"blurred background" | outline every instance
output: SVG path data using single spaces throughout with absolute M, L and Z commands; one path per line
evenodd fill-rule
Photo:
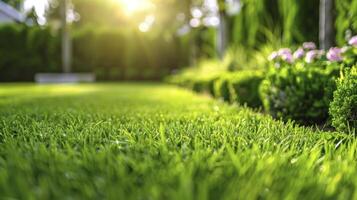
M 201 62 L 209 63 L 212 68 L 228 70 L 238 70 L 244 68 L 255 69 L 263 66 L 267 56 L 273 49 L 285 46 L 293 46 L 306 41 L 319 42 L 319 23 L 321 12 L 321 0 L 0 0 L 0 82 L 19 81 L 33 81 L 36 73 L 84 72 L 94 73 L 99 81 L 130 80 L 159 80 L 188 66 L 199 66 Z M 357 0 L 334 0 L 335 7 L 324 14 L 333 17 L 334 34 L 333 43 L 339 45 L 345 44 L 346 38 L 357 32 Z M 69 55 L 63 59 L 64 49 Z M 68 58 L 70 65 L 65 68 Z

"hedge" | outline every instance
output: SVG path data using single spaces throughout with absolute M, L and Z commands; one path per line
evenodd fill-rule
M 232 98 L 231 98 L 229 90 L 229 84 L 232 75 L 229 73 L 221 75 L 216 81 L 215 79 L 214 86 L 214 97 L 221 99 L 225 101 L 230 102 Z
M 55 72 L 59 71 L 60 61 L 58 56 L 59 52 L 58 39 L 51 32 L 50 28 L 40 27 L 32 27 L 30 28 L 23 25 L 0 25 L 0 81 L 30 81 L 33 79 L 35 72 Z
M 190 89 L 196 92 L 203 93 L 208 93 L 212 96 L 223 100 L 232 103 L 237 103 L 242 105 L 246 105 L 255 108 L 260 107 L 262 103 L 259 96 L 259 86 L 261 82 L 264 78 L 263 71 L 243 70 L 241 71 L 231 72 L 227 72 L 215 73 L 210 75 L 202 74 L 198 74 L 194 76 L 192 74 L 184 73 L 169 77 L 167 80 L 167 82 Z
M 262 71 L 258 71 L 247 70 L 234 73 L 230 78 L 229 85 L 229 91 L 230 97 L 232 102 L 235 102 L 242 105 L 246 105 L 250 107 L 257 108 L 262 106 L 262 102 L 259 95 L 259 88 L 261 83 L 264 78 Z
M 188 58 L 185 45 L 178 37 L 168 37 L 164 38 L 154 33 L 141 33 L 135 30 L 121 29 L 102 29 L 94 27 L 87 27 L 73 30 L 73 72 L 94 72 L 99 80 L 158 80 L 169 74 L 173 70 L 188 64 Z M 7 38 L 0 40 L 0 81 L 32 81 L 35 74 L 41 72 L 61 72 L 61 54 L 60 37 L 58 32 L 52 30 L 48 27 L 27 26 L 18 24 L 0 26 L 0 38 Z

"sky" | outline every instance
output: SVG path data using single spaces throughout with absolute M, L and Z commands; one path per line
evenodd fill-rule
M 39 17 L 38 21 L 39 21 L 40 24 L 44 24 L 46 21 L 45 17 L 44 16 L 46 8 L 46 7 L 48 4 L 48 0 L 26 0 L 24 4 L 24 8 L 25 10 L 29 10 L 33 7 L 35 7 L 36 12 Z
M 45 12 L 48 5 L 48 0 L 25 0 L 24 8 L 26 12 L 34 7 L 39 18 L 38 19 L 39 24 L 46 24 Z M 191 11 L 193 17 L 190 22 L 190 25 L 194 27 L 201 25 L 202 10 L 193 8 Z M 121 0 L 122 4 L 126 5 L 128 11 L 136 9 L 141 5 L 147 0 Z M 241 5 L 240 0 L 225 0 L 230 5 L 228 10 L 228 14 L 236 14 L 240 9 Z M 205 0 L 203 6 L 212 13 L 217 14 L 218 9 L 216 0 Z M 216 26 L 219 22 L 217 16 L 213 15 L 207 17 L 202 20 L 205 25 L 211 25 Z M 139 27 L 142 31 L 146 32 L 153 23 L 153 21 L 151 18 L 147 18 Z

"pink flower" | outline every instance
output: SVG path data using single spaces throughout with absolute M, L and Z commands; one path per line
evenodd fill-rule
M 303 43 L 303 48 L 307 50 L 312 50 L 316 49 L 316 44 L 313 42 L 307 42 Z
M 283 48 L 279 50 L 278 53 L 281 57 L 283 55 L 286 54 L 291 54 L 292 53 L 290 49 L 288 48 Z
M 305 57 L 305 61 L 308 63 L 312 63 L 315 59 L 320 58 L 322 57 L 320 56 L 323 56 L 325 52 L 322 50 L 311 50 L 307 52 Z
M 289 63 L 292 63 L 294 59 L 293 60 L 293 56 L 291 50 L 287 48 L 283 48 L 276 52 L 271 53 L 269 57 L 267 58 L 271 61 L 274 61 L 280 58 L 282 60 Z
M 288 63 L 293 63 L 293 59 L 294 61 L 293 56 L 291 53 L 285 53 L 281 55 L 282 60 L 283 60 Z
M 308 63 L 312 63 L 313 62 L 316 57 L 317 59 L 318 53 L 318 51 L 314 50 L 312 50 L 306 53 L 305 61 Z
M 328 60 L 331 61 L 336 62 L 341 61 L 343 60 L 342 55 L 342 50 L 340 48 L 334 47 L 335 48 L 330 48 L 330 49 L 327 54 L 327 56 L 326 54 Z
M 292 63 L 293 61 L 293 56 L 291 50 L 288 48 L 283 48 L 278 51 L 278 55 L 280 56 L 282 60 L 288 63 Z
M 348 44 L 352 46 L 357 47 L 357 36 L 353 36 L 349 41 Z
M 293 55 L 294 59 L 300 59 L 304 57 L 305 53 L 303 49 L 304 48 L 299 48 L 299 49 L 295 51 Z
M 279 55 L 277 52 L 273 52 L 269 55 L 268 60 L 273 61 L 277 59 Z

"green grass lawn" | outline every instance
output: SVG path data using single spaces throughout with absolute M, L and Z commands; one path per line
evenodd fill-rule
M 357 143 L 355 137 L 336 133 L 317 132 L 312 129 L 299 127 L 290 123 L 284 124 L 245 108 L 227 105 L 203 96 L 198 96 L 188 91 L 169 86 L 154 84 L 99 84 L 94 85 L 59 86 L 13 85 L 0 85 L 0 191 L 1 197 L 20 199 L 163 199 L 312 199 L 357 199 Z

